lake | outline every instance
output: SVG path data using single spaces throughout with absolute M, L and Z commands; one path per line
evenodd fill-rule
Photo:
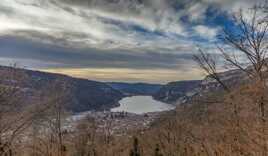
M 161 102 L 155 100 L 150 96 L 131 96 L 133 97 L 129 97 L 123 98 L 120 102 L 119 100 L 120 106 L 115 108 L 111 109 L 112 112 L 123 112 L 121 111 L 138 114 L 142 114 L 152 112 L 158 112 L 171 110 L 175 109 L 175 106 Z

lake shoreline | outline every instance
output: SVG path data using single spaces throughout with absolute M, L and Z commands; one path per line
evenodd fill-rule
M 125 112 L 137 114 L 142 114 L 158 112 L 167 111 L 175 109 L 175 106 L 159 101 L 155 100 L 152 96 L 128 96 L 130 97 L 126 97 L 119 101 L 120 106 L 115 108 L 113 108 L 112 107 L 111 112 Z

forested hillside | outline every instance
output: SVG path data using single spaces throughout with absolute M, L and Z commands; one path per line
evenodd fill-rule
M 5 75 L 2 78 L 1 85 L 5 85 L 12 86 L 12 83 L 16 81 L 15 78 L 12 81 L 12 74 L 17 73 L 23 74 L 25 78 L 24 83 L 15 84 L 13 85 L 17 85 L 29 96 L 25 95 L 25 100 L 30 100 L 26 102 L 32 103 L 34 99 L 38 98 L 37 92 L 58 92 L 64 90 L 68 97 L 68 101 L 67 101 L 65 106 L 68 111 L 76 112 L 80 112 L 92 110 L 108 110 L 119 105 L 118 101 L 125 96 L 119 91 L 114 89 L 108 85 L 104 83 L 100 82 L 92 81 L 84 79 L 73 78 L 68 76 L 57 74 L 46 73 L 37 71 L 26 70 L 22 69 L 1 66 L 0 71 L 1 75 Z M 53 86 L 56 83 L 61 85 L 56 90 L 52 90 Z

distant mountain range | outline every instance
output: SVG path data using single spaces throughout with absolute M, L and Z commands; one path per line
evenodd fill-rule
M 62 81 L 59 83 L 66 84 L 70 96 L 69 101 L 66 107 L 69 111 L 75 112 L 82 112 L 92 110 L 108 110 L 118 106 L 121 99 L 128 96 L 141 95 L 146 95 L 151 96 L 158 92 L 162 85 L 155 84 L 137 83 L 128 83 L 112 82 L 108 83 L 93 81 L 85 79 L 75 78 L 68 76 L 60 74 L 49 73 L 37 71 L 15 68 L 3 66 L 0 66 L 0 75 L 3 75 L 7 73 L 11 70 L 14 72 L 21 72 L 27 75 L 27 82 L 20 84 L 20 88 L 26 93 L 25 103 L 29 103 L 34 99 L 38 99 L 34 93 L 38 92 L 44 89 L 49 90 L 50 85 L 57 81 Z M 9 82 L 13 82 L 11 79 L 6 81 L 0 81 L 0 84 L 9 85 L 13 85 Z M 51 90 L 51 92 L 56 92 L 56 90 Z
M 148 95 L 150 96 L 156 94 L 160 89 L 163 85 L 156 84 L 138 83 L 125 83 L 115 82 L 106 83 L 109 85 L 113 88 L 118 90 L 122 92 L 123 94 L 127 96 L 140 95 Z
M 165 103 L 176 104 L 186 103 L 194 97 L 197 96 L 202 96 L 205 94 L 213 92 L 222 91 L 223 89 L 221 85 L 215 80 L 210 76 L 208 76 L 203 79 L 204 80 L 185 81 L 171 82 L 163 86 L 162 87 L 157 93 L 153 95 L 154 99 L 165 102 Z M 230 88 L 233 88 L 238 86 L 242 84 L 243 83 L 247 82 L 247 77 L 245 73 L 240 70 L 231 70 L 219 73 L 219 76 L 221 80 L 224 84 Z
M 69 111 L 76 112 L 82 112 L 92 110 L 108 110 L 115 107 L 119 105 L 119 101 L 123 98 L 128 96 L 143 95 L 153 96 L 154 99 L 160 101 L 167 103 L 174 104 L 178 104 L 186 102 L 194 96 L 197 95 L 201 95 L 207 92 L 213 91 L 221 89 L 221 86 L 209 76 L 202 80 L 185 81 L 171 82 L 165 85 L 154 84 L 138 83 L 129 83 L 111 82 L 107 83 L 88 80 L 84 79 L 74 78 L 69 76 L 58 74 L 47 73 L 38 71 L 27 70 L 23 69 L 16 69 L 9 67 L 0 66 L 0 75 L 2 76 L 5 72 L 5 70 L 13 69 L 25 73 L 29 78 L 28 82 L 23 84 L 21 87 L 29 96 L 33 96 L 35 92 L 37 92 L 51 85 L 54 81 L 59 80 L 63 83 L 67 84 L 70 94 L 69 103 L 66 107 Z M 245 75 L 241 71 L 237 70 L 233 70 L 225 72 L 219 74 L 221 78 L 227 85 L 231 86 L 235 86 L 245 81 Z M 4 81 L 0 81 L 1 86 Z M 11 85 L 7 83 L 3 85 Z M 10 80 L 5 82 L 11 82 Z M 33 98 L 27 98 L 30 99 L 35 99 Z

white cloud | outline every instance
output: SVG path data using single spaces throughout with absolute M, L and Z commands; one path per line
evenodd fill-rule
M 230 13 L 236 12 L 240 10 L 240 9 L 244 9 L 246 10 L 253 7 L 255 5 L 259 5 L 264 3 L 266 1 L 264 0 L 204 0 L 202 1 L 206 3 L 218 5 L 219 8 Z
M 229 12 L 236 11 L 241 7 L 246 8 L 252 5 L 255 2 L 251 0 L 205 0 L 198 1 L 192 0 L 122 0 L 117 1 L 105 0 L 1 0 L 0 7 L 0 36 L 9 35 L 15 37 L 21 37 L 52 44 L 69 47 L 66 49 L 90 49 L 90 52 L 85 50 L 82 52 L 94 57 L 91 61 L 100 66 L 94 59 L 95 58 L 105 62 L 110 58 L 109 67 L 113 63 L 117 66 L 121 66 L 145 68 L 140 66 L 141 62 L 129 61 L 133 58 L 142 60 L 142 66 L 150 67 L 155 66 L 162 68 L 174 67 L 175 61 L 179 61 L 180 54 L 192 54 L 195 50 L 195 38 L 197 35 L 210 41 L 214 40 L 218 32 L 219 28 L 206 25 L 205 20 L 207 17 L 207 9 L 212 6 L 220 10 Z M 123 56 L 125 54 L 125 59 L 113 61 L 116 56 Z M 181 18 L 186 16 L 190 19 L 186 23 L 182 22 Z M 29 65 L 37 66 L 38 60 Z M 67 53 L 80 53 L 75 50 Z M 46 64 L 42 63 L 41 67 L 50 66 Z M 184 61 L 191 58 L 181 58 Z M 95 55 L 94 51 L 102 54 Z M 148 58 L 148 61 L 142 59 L 144 57 Z M 67 58 L 60 58 L 61 61 Z M 126 62 L 130 65 L 125 66 Z M 171 58 L 175 56 L 179 58 Z M 76 63 L 78 66 L 82 64 Z
M 202 37 L 206 39 L 211 40 L 215 39 L 218 33 L 218 29 L 216 28 L 212 28 L 202 25 L 197 25 L 199 26 L 195 26 L 194 29 L 197 34 Z
M 191 21 L 198 21 L 203 20 L 207 17 L 205 17 L 205 13 L 208 7 L 208 4 L 206 3 L 194 3 L 194 4 L 189 7 L 191 8 L 189 8 L 187 13 L 190 15 L 189 17 Z
M 2 12 L 0 18 L 0 22 L 5 24 L 0 25 L 0 31 L 3 32 L 18 30 L 34 30 L 38 31 L 42 30 L 42 33 L 46 33 L 46 34 L 56 38 L 64 38 L 74 43 L 80 42 L 96 46 L 103 47 L 103 44 L 109 43 L 112 40 L 113 44 L 126 45 L 134 46 L 139 40 L 141 35 L 131 32 L 128 27 L 130 25 L 135 25 L 153 32 L 158 31 L 166 33 L 173 33 L 184 36 L 185 32 L 182 25 L 178 23 L 178 19 L 172 10 L 153 11 L 151 8 L 143 9 L 141 5 L 137 10 L 138 14 L 132 13 L 128 13 L 129 10 L 123 9 L 119 12 L 115 9 L 112 13 L 106 8 L 100 8 L 96 7 L 90 9 L 77 6 L 73 6 L 57 2 L 51 3 L 50 1 L 42 2 L 35 0 L 28 1 L 24 0 L 14 1 L 16 0 L 3 0 L 4 2 L 0 4 L 0 8 L 8 9 L 11 12 Z M 157 3 L 151 2 L 156 5 L 152 7 L 163 7 L 164 1 L 160 1 Z M 78 36 L 70 36 L 66 35 L 66 32 L 70 34 L 81 34 Z M 118 22 L 118 24 L 114 24 L 113 22 Z M 121 29 L 122 25 L 125 29 Z

